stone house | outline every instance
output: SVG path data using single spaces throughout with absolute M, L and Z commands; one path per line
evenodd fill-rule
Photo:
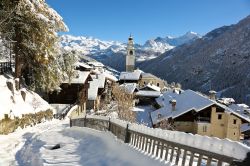
M 141 76 L 141 73 L 144 72 L 138 69 L 137 69 L 132 72 L 121 72 L 119 78 L 119 82 L 120 84 L 127 83 L 134 83 L 138 84 Z
M 240 128 L 243 123 L 249 123 L 250 119 L 238 113 L 234 110 L 216 101 L 212 92 L 210 98 L 197 92 L 190 90 L 175 92 L 177 91 L 166 91 L 163 95 L 156 99 L 156 101 L 161 108 L 151 113 L 151 117 L 154 127 L 159 127 L 161 123 L 165 120 L 176 130 L 195 134 L 211 136 L 221 138 L 228 138 L 236 141 L 240 140 L 241 133 Z
M 121 84 L 126 83 L 134 83 L 138 84 L 138 87 L 141 88 L 142 88 L 149 84 L 154 85 L 161 88 L 159 89 L 161 89 L 165 88 L 166 84 L 167 83 L 163 80 L 157 77 L 150 73 L 146 73 L 141 70 L 137 69 L 132 72 L 121 72 L 119 79 L 119 83 Z
M 147 104 L 155 105 L 155 99 L 159 97 L 161 94 L 161 88 L 155 85 L 151 84 L 148 84 L 143 87 L 139 89 L 139 91 L 135 93 L 136 98 L 139 100 L 138 104 L 141 105 L 149 105 Z
M 138 83 L 139 83 L 139 87 L 143 87 L 147 85 L 147 84 L 151 84 L 156 85 L 156 86 L 161 88 L 162 89 L 166 86 L 166 82 L 163 80 L 157 77 L 150 73 L 141 73 L 140 79 Z

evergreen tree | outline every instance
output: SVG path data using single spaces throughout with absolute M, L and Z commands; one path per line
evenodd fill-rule
M 12 49 L 15 56 L 15 77 L 20 78 L 22 75 L 23 70 L 29 68 L 32 73 L 34 84 L 36 89 L 42 89 L 48 91 L 56 89 L 59 85 L 63 77 L 63 71 L 58 60 L 60 53 L 57 34 L 58 31 L 66 31 L 67 28 L 59 14 L 51 8 L 46 4 L 45 0 L 1 0 L 0 4 L 1 12 L 4 13 L 4 17 L 9 16 L 6 14 L 11 13 L 11 17 L 5 19 L 3 25 L 0 30 L 0 34 L 3 39 L 8 40 L 14 41 L 12 45 Z

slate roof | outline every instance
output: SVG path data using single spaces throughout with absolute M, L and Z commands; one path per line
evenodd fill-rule
M 100 88 L 104 88 L 105 84 L 105 75 L 103 74 L 99 74 L 95 75 L 91 75 L 93 79 L 94 80 L 89 82 L 88 96 L 88 100 L 96 100 L 98 93 L 98 89 Z
M 104 65 L 100 62 L 95 61 L 86 62 L 88 63 L 88 65 L 96 67 L 104 67 Z
M 156 91 L 160 92 L 161 88 L 153 84 L 150 84 L 150 83 L 145 86 L 140 89 L 143 90 L 147 88 L 154 90 L 152 91 Z
M 230 104 L 235 103 L 235 100 L 232 98 L 219 98 L 221 99 L 217 99 L 217 101 L 223 104 L 229 105 Z
M 138 70 L 134 70 L 134 72 L 121 72 L 119 79 L 120 80 L 131 80 L 136 81 L 140 79 L 141 73 L 143 73 L 143 71 L 136 69 Z
M 153 124 L 157 124 L 159 122 L 158 117 L 159 114 L 161 114 L 161 117 L 167 118 L 173 118 L 173 119 L 188 112 L 192 110 L 198 112 L 203 109 L 213 105 L 214 103 L 215 102 L 206 97 L 198 93 L 191 90 L 187 90 L 178 94 L 172 91 L 168 91 L 158 98 L 156 100 L 158 104 L 162 106 L 163 107 L 151 113 L 151 117 L 153 122 Z M 169 102 L 172 100 L 176 100 L 176 104 L 175 111 L 172 111 L 172 104 Z M 160 119 L 163 120 L 162 118 Z
M 242 113 L 242 111 L 237 111 L 236 104 L 233 104 L 228 107 L 228 106 L 222 104 L 210 99 L 206 96 L 194 91 L 190 90 L 184 90 L 186 91 L 181 91 L 181 93 L 179 94 L 172 91 L 168 91 L 166 92 L 158 98 L 156 100 L 157 103 L 163 107 L 151 113 L 151 116 L 153 124 L 158 124 L 161 120 L 171 118 L 176 118 L 192 110 L 198 112 L 206 108 L 215 104 L 216 105 L 222 108 L 227 112 L 231 113 L 249 122 L 250 122 L 250 117 Z M 176 104 L 174 112 L 172 109 L 172 104 L 169 102 L 172 100 L 176 100 Z M 161 114 L 161 118 L 159 120 L 158 117 L 159 114 Z
M 160 79 L 154 75 L 150 73 L 143 73 L 141 74 L 142 78 L 155 78 Z
M 127 93 L 129 94 L 133 94 L 137 89 L 137 84 L 135 83 L 123 83 L 125 84 L 121 84 L 120 87 L 122 89 Z
M 236 104 L 232 104 L 228 106 L 230 108 L 230 112 L 231 112 L 237 116 L 241 118 L 246 120 L 246 121 L 250 122 L 250 109 L 246 107 L 245 106 L 247 105 Z
M 91 72 L 84 71 L 80 71 L 76 70 L 76 75 L 71 81 L 70 83 L 68 79 L 66 79 L 61 83 L 65 83 L 78 84 L 84 84 L 90 73 Z
M 135 95 L 137 96 L 152 97 L 159 97 L 161 94 L 161 92 L 157 91 L 149 91 L 139 90 L 138 93 L 137 91 Z
M 88 96 L 88 100 L 96 100 L 98 92 L 98 86 L 99 82 L 98 84 L 98 79 L 92 79 L 94 80 L 89 82 Z
M 107 80 L 108 79 L 112 81 L 117 82 L 118 80 L 114 75 L 109 72 L 105 71 L 104 74 Z
M 87 64 L 83 62 L 77 62 L 76 61 L 75 66 L 80 66 L 87 69 L 92 69 L 92 67 Z
M 241 132 L 245 132 L 250 130 L 250 124 L 249 123 L 245 123 L 241 125 Z

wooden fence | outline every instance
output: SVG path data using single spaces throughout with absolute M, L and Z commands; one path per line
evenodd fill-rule
M 214 153 L 209 151 L 198 149 L 193 147 L 178 143 L 169 141 L 147 134 L 130 129 L 129 124 L 122 124 L 116 123 L 109 119 L 102 118 L 98 118 L 84 117 L 86 118 L 72 119 L 70 121 L 70 126 L 86 127 L 98 130 L 105 131 L 109 131 L 113 133 L 117 138 L 127 143 L 138 150 L 142 151 L 147 154 L 154 157 L 167 162 L 171 162 L 173 164 L 182 166 L 186 165 L 190 166 L 195 165 L 199 166 L 204 165 L 208 166 L 215 165 L 221 166 L 224 165 L 232 165 L 234 160 L 238 160 L 236 159 L 222 154 Z

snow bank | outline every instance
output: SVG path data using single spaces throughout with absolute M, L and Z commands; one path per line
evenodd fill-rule
M 106 165 L 109 166 L 113 165 L 126 166 L 136 166 L 140 165 L 147 166 L 162 166 L 167 164 L 153 159 L 133 149 L 122 142 L 123 141 L 115 140 L 114 136 L 110 133 L 97 131 L 92 129 L 75 127 L 69 128 L 68 125 L 68 121 L 61 121 L 54 119 L 54 120 L 39 124 L 33 127 L 28 127 L 23 130 L 17 131 L 8 135 L 0 135 L 0 166 L 10 165 L 41 166 L 45 165 L 82 166 L 80 165 L 89 166 L 102 166 Z M 56 144 L 60 144 L 60 148 L 58 149 L 51 150 Z
M 12 79 L 8 79 L 4 76 L 0 74 L 0 104 L 1 108 L 0 113 L 0 120 L 3 119 L 5 114 L 6 114 L 11 118 L 18 117 L 22 117 L 23 114 L 36 113 L 41 111 L 45 111 L 49 109 L 53 110 L 53 108 L 37 94 L 31 91 L 24 88 L 21 89 L 17 91 L 15 90 L 15 86 L 14 82 L 16 82 Z M 11 92 L 7 86 L 6 82 L 10 82 L 13 84 L 14 92 L 13 90 L 14 93 Z M 21 91 L 25 92 L 26 93 L 25 102 L 23 98 L 22 98 Z

